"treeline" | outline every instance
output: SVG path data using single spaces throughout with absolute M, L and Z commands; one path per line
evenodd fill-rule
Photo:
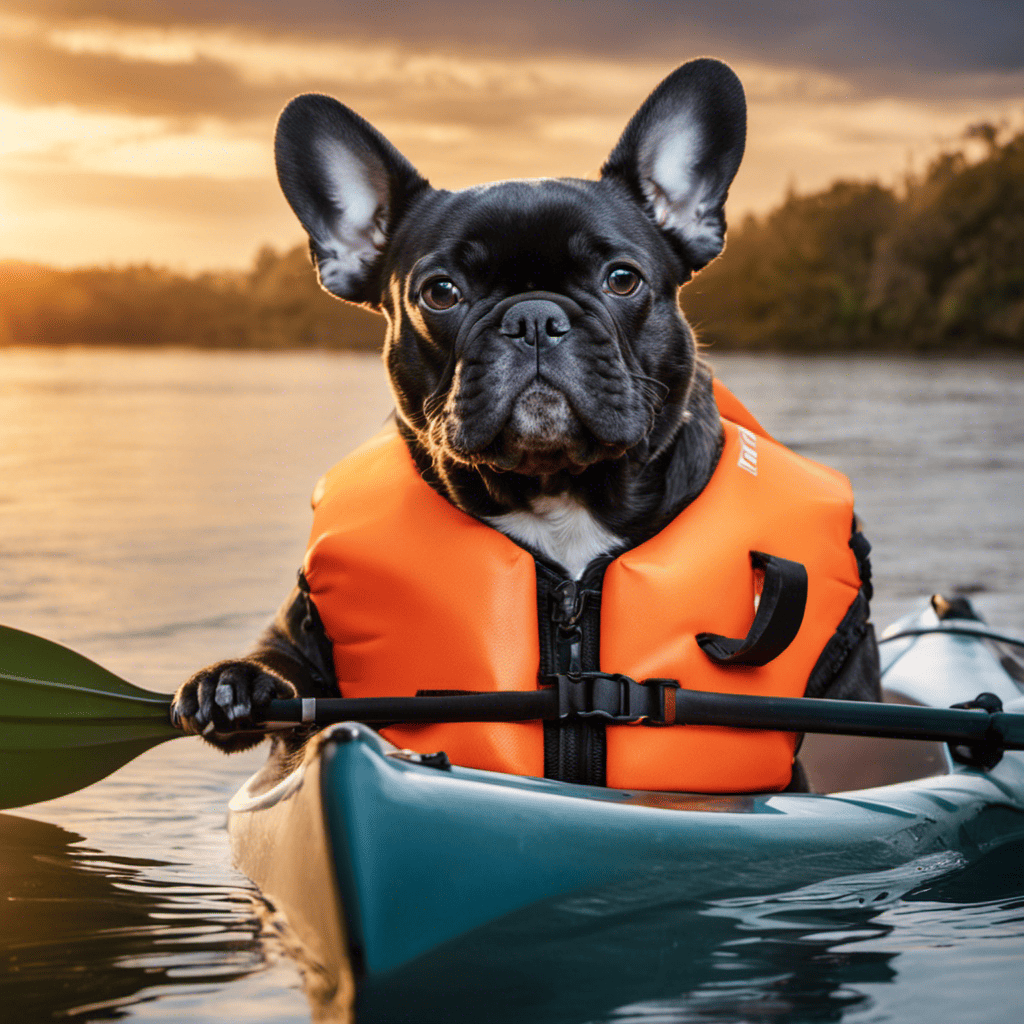
M 838 182 L 826 191 L 810 196 L 791 196 L 782 206 L 762 218 L 749 217 L 729 234 L 726 253 L 683 290 L 682 304 L 703 341 L 719 349 L 819 351 L 879 350 L 905 351 L 994 349 L 1024 354 L 1024 132 L 1002 144 L 994 127 L 979 124 L 969 133 L 983 142 L 988 153 L 981 161 L 969 162 L 962 152 L 945 152 L 899 193 L 876 184 Z
M 971 162 L 961 151 L 944 153 L 900 191 L 869 183 L 839 182 L 819 194 L 791 197 L 765 217 L 749 217 L 730 231 L 726 253 L 683 290 L 682 305 L 703 341 L 717 349 L 819 351 L 1003 350 L 1024 354 L 1024 132 L 1001 144 L 996 129 L 982 124 L 970 132 L 988 148 L 983 159 Z M 0 344 L 105 344 L 253 348 L 325 347 L 376 350 L 383 337 L 384 319 L 331 298 L 319 289 L 303 247 L 280 255 L 264 248 L 250 272 L 183 275 L 152 267 L 63 271 L 19 263 L 0 263 Z
M 384 335 L 384 318 L 332 298 L 319 288 L 306 249 L 299 247 L 282 255 L 263 248 L 249 272 L 217 272 L 188 276 L 149 266 L 101 269 L 61 270 L 20 263 L 0 263 L 0 344 L 183 345 L 193 347 L 271 349 L 309 347 L 379 350 Z

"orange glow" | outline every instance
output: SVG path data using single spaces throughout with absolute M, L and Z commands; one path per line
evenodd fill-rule
M 543 175 L 593 177 L 638 103 L 671 68 L 666 63 L 599 57 L 488 56 L 415 50 L 399 42 L 312 38 L 239 29 L 135 25 L 106 21 L 48 22 L 40 18 L 0 16 L 0 189 L 6 200 L 0 223 L 0 256 L 61 264 L 148 261 L 189 268 L 245 265 L 260 244 L 293 245 L 302 237 L 273 180 L 272 137 L 276 113 L 291 95 L 304 90 L 329 91 L 371 120 L 438 186 L 458 188 L 482 181 Z M 967 82 L 960 98 L 921 99 L 864 95 L 839 75 L 734 59 L 748 92 L 750 123 L 747 153 L 727 209 L 734 220 L 748 211 L 764 211 L 779 201 L 788 186 L 811 192 L 842 176 L 896 182 L 912 160 L 922 161 L 976 120 L 1021 122 L 1021 100 L 987 98 L 985 81 Z M 4 47 L 22 55 L 20 79 L 2 58 Z

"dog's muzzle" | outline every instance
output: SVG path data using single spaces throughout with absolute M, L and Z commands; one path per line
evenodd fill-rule
M 558 293 L 534 291 L 510 296 L 498 303 L 473 329 L 477 357 L 474 371 L 460 380 L 446 407 L 448 450 L 462 459 L 500 471 L 531 475 L 549 475 L 564 470 L 577 474 L 594 462 L 620 455 L 626 445 L 602 443 L 578 411 L 581 389 L 597 387 L 596 345 L 586 332 L 594 330 L 593 318 L 574 300 Z

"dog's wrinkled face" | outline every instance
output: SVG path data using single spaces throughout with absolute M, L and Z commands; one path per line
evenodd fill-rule
M 617 458 L 647 439 L 672 384 L 690 379 L 693 345 L 675 303 L 676 283 L 665 267 L 674 264 L 669 247 L 635 202 L 607 183 L 546 180 L 503 183 L 457 193 L 428 192 L 413 208 L 397 234 L 385 303 L 391 325 L 386 359 L 403 415 L 435 456 L 494 470 L 534 476 L 579 472 L 599 460 Z
M 278 123 L 277 160 L 282 189 L 308 232 L 321 283 L 334 295 L 384 311 L 389 321 L 385 356 L 402 424 L 421 461 L 431 464 L 438 481 L 474 472 L 495 499 L 515 493 L 509 481 L 531 481 L 534 492 L 571 493 L 596 466 L 646 462 L 673 442 L 685 421 L 695 362 L 694 339 L 677 306 L 678 287 L 721 250 L 724 239 L 724 200 L 743 151 L 746 115 L 741 85 L 725 64 L 703 59 L 683 66 L 661 84 L 631 121 L 597 181 L 550 179 L 497 183 L 454 192 L 432 189 L 388 142 L 354 113 L 326 96 L 303 96 L 291 102 Z

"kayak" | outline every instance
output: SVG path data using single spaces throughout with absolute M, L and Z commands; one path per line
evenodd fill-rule
M 445 758 L 398 750 L 367 725 L 345 722 L 325 728 L 310 741 L 298 769 L 269 789 L 257 774 L 230 801 L 228 826 L 234 859 L 280 913 L 303 951 L 306 970 L 340 1006 L 362 992 L 387 991 L 397 977 L 411 977 L 461 951 L 478 957 L 487 942 L 516 935 L 521 949 L 551 938 L 555 920 L 567 919 L 564 936 L 580 935 L 581 923 L 645 921 L 645 942 L 656 928 L 672 929 L 664 909 L 700 901 L 738 901 L 829 887 L 854 893 L 860 901 L 897 897 L 928 880 L 962 870 L 1002 845 L 1024 841 L 1024 752 L 1008 750 L 989 771 L 959 764 L 946 751 L 935 775 L 885 786 L 836 792 L 715 795 L 614 790 L 451 766 Z M 972 618 L 939 618 L 931 606 L 896 622 L 881 638 L 884 687 L 902 703 L 946 708 L 986 692 L 997 695 L 1007 712 L 1024 712 L 1022 673 L 984 624 Z M 586 969 L 593 974 L 623 971 L 622 944 L 591 945 Z

